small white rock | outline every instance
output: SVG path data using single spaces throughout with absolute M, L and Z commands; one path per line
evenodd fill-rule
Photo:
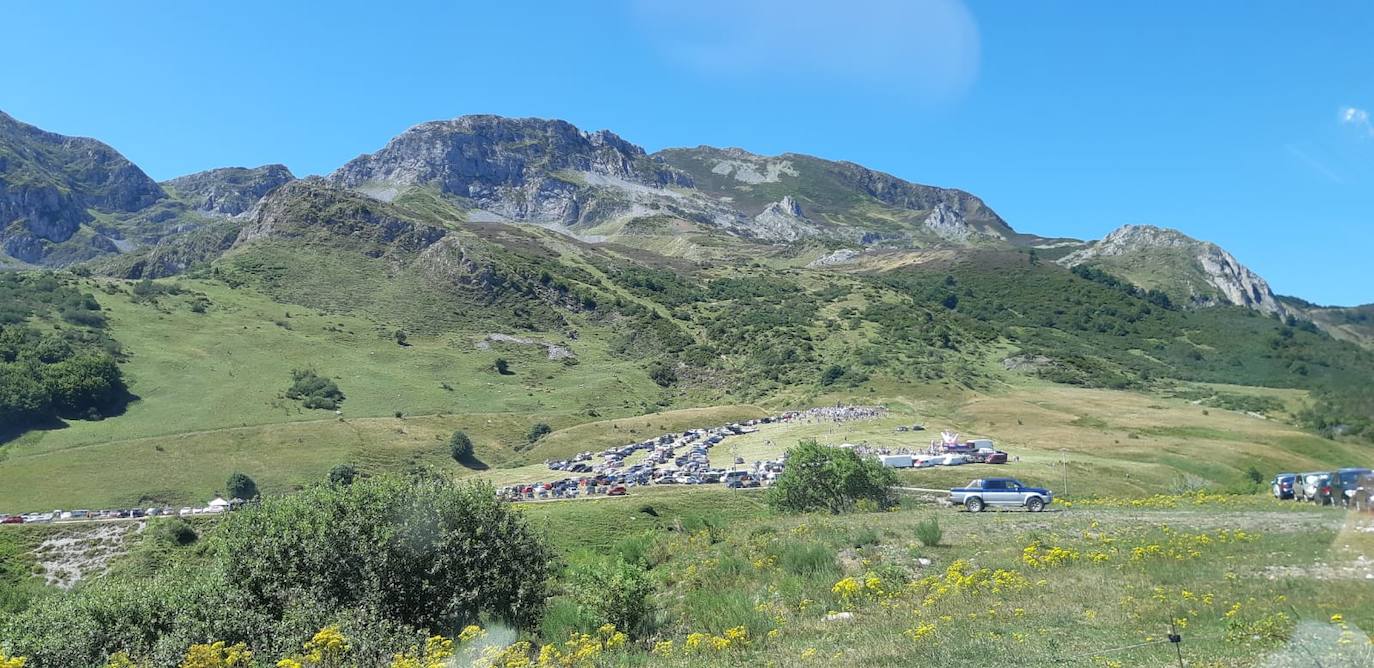
M 829 614 L 825 617 L 825 621 L 847 621 L 853 619 L 853 613 L 845 611 L 847 612 L 838 612 Z

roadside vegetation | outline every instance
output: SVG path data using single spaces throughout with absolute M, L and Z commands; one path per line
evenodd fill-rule
M 28 659 L 27 668 L 103 666 L 121 656 L 133 666 L 274 665 L 276 657 L 291 658 L 326 628 L 348 636 L 348 662 L 327 665 L 385 666 L 396 654 L 423 653 L 427 638 L 483 619 L 500 620 L 515 628 L 536 629 L 544 613 L 545 587 L 553 562 L 549 547 L 512 508 L 496 501 L 489 485 L 457 485 L 432 479 L 382 479 L 345 486 L 321 485 L 291 496 L 269 498 L 260 506 L 228 516 L 212 530 L 213 541 L 203 551 L 175 518 L 158 535 L 177 547 L 164 564 L 147 564 L 147 572 L 107 577 L 68 593 L 39 596 L 0 620 L 0 649 Z M 274 659 L 260 663 L 194 663 L 195 657 L 223 651 Z
M 774 513 L 755 492 L 670 490 L 650 497 L 534 504 L 514 510 L 441 483 L 381 481 L 313 489 L 226 519 L 184 545 L 172 530 L 151 538 L 172 547 L 144 576 L 128 569 L 70 593 L 41 595 L 0 630 L 0 648 L 28 660 L 26 668 L 73 665 L 164 666 L 423 666 L 424 657 L 501 666 L 696 665 L 919 665 L 944 662 L 978 665 L 1014 661 L 1092 666 L 1171 665 L 1176 653 L 1166 636 L 1177 631 L 1187 665 L 1355 665 L 1374 659 L 1374 585 L 1343 575 L 1370 546 L 1367 517 L 1259 497 L 1210 493 L 1081 499 L 1033 517 L 1020 512 L 964 513 L 909 498 L 887 512 Z M 88 636 L 88 614 L 127 622 Z M 450 538 L 432 539 L 436 525 L 458 531 Z M 170 600 L 190 614 L 161 615 Z M 504 558 L 469 561 L 490 548 Z M 212 654 L 222 663 L 194 663 Z M 479 529 L 488 543 L 470 542 Z

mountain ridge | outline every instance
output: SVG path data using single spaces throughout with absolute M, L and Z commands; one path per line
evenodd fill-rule
M 726 259 L 730 240 L 783 247 L 820 244 L 824 255 L 862 256 L 866 249 L 1035 249 L 1066 265 L 1090 263 L 1115 270 L 1143 288 L 1163 287 L 1188 304 L 1234 303 L 1281 316 L 1306 313 L 1278 300 L 1264 280 L 1218 246 L 1180 234 L 1183 240 L 1168 238 L 1153 227 L 1125 226 L 1094 243 L 1018 232 L 980 198 L 964 190 L 919 184 L 854 163 L 789 152 L 769 157 L 735 147 L 666 148 L 652 153 L 608 130 L 585 131 L 563 120 L 472 115 L 417 124 L 316 180 L 384 201 L 417 200 L 458 224 L 490 222 L 532 223 L 593 243 L 611 241 L 662 253 L 688 252 L 692 257 Z M 90 261 L 121 276 L 173 275 L 228 249 L 244 219 L 275 189 L 297 179 L 282 165 L 212 169 L 156 183 L 110 146 L 91 139 L 63 137 L 0 114 L 0 243 L 9 257 L 1 266 L 62 266 Z M 66 147 L 66 163 L 55 163 L 34 146 Z

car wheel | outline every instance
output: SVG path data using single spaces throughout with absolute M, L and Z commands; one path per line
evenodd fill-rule
M 1038 497 L 1033 497 L 1027 501 L 1026 507 L 1031 512 L 1041 512 L 1044 508 L 1044 500 Z
M 968 511 L 976 513 L 982 511 L 984 507 L 984 503 L 982 499 L 977 497 L 966 499 L 965 505 Z

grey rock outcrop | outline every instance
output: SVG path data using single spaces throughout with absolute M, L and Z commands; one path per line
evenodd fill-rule
M 961 244 L 966 243 L 978 237 L 1000 237 L 993 233 L 989 233 L 970 225 L 961 213 L 953 208 L 947 202 L 939 202 L 930 212 L 923 221 L 923 226 L 940 238 L 950 242 Z
M 506 219 L 570 226 L 583 222 L 592 211 L 607 209 L 595 201 L 609 191 L 618 197 L 647 189 L 693 185 L 690 176 L 649 159 L 643 150 L 608 131 L 584 132 L 564 121 L 479 115 L 417 125 L 391 140 L 381 151 L 352 160 L 327 178 L 332 184 L 366 193 L 386 202 L 409 187 L 436 186 L 442 193 L 465 199 L 477 207 Z
M 799 204 L 789 195 L 785 195 L 781 200 L 771 203 L 760 213 L 753 218 L 752 232 L 760 238 L 773 241 L 794 241 L 807 237 L 819 235 L 820 231 L 814 223 L 805 217 Z
M 278 164 L 272 164 L 253 168 L 234 167 L 213 169 L 176 178 L 165 182 L 192 210 L 215 216 L 234 216 L 246 212 L 274 188 L 296 179 L 286 166 Z

